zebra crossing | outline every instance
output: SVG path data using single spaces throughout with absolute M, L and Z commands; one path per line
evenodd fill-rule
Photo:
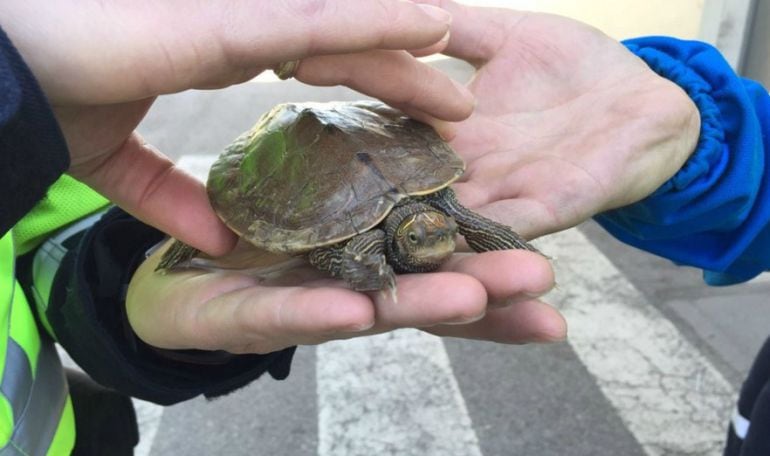
M 347 455 L 436 455 L 485 456 L 515 454 L 667 455 L 672 454 L 720 455 L 725 427 L 738 392 L 691 342 L 577 229 L 538 239 L 538 246 L 553 256 L 559 284 L 547 299 L 564 313 L 571 327 L 568 342 L 560 350 L 504 346 L 438 338 L 415 330 L 402 330 L 377 336 L 329 343 L 300 351 L 313 353 L 309 358 L 298 356 L 286 386 L 264 378 L 230 397 L 211 402 L 194 401 L 164 410 L 151 404 L 139 404 L 143 441 L 137 455 L 200 454 L 226 449 L 226 454 Z M 179 165 L 197 175 L 204 175 L 215 156 L 187 155 L 179 159 Z M 499 360 L 475 366 L 484 356 L 458 356 L 469 345 L 473 350 L 495 352 Z M 555 387 L 524 397 L 519 394 L 533 383 L 554 382 Z M 542 351 L 514 370 L 510 364 L 514 356 Z M 455 367 L 479 377 L 475 382 L 461 381 Z M 196 426 L 206 426 L 205 432 L 190 428 L 189 416 L 199 416 Z M 560 410 L 573 411 L 573 415 L 546 419 Z M 276 413 L 285 420 L 278 425 L 266 425 Z M 284 398 L 304 397 L 287 408 Z M 576 403 L 570 396 L 572 385 L 590 385 L 576 388 Z M 302 435 L 286 434 L 285 429 L 300 429 Z M 267 395 L 249 410 L 244 405 Z M 555 389 L 561 391 L 558 401 L 549 396 Z M 547 357 L 560 356 L 558 365 Z

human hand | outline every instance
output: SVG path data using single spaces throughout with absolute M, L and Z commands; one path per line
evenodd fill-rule
M 227 2 L 143 1 L 74 1 L 11 0 L 0 2 L 0 23 L 34 73 L 52 105 L 70 149 L 71 161 L 70 174 L 90 185 L 140 219 L 210 254 L 225 254 L 234 244 L 235 238 L 210 209 L 202 183 L 176 168 L 171 161 L 144 142 L 134 130 L 157 96 L 193 88 L 220 88 L 248 80 L 286 60 L 303 59 L 295 78 L 312 85 L 343 84 L 391 104 L 425 120 L 458 121 L 470 115 L 473 96 L 440 73 L 417 61 L 405 49 L 420 55 L 441 50 L 445 46 L 450 17 L 442 10 L 398 1 L 231 1 Z
M 679 169 L 696 145 L 699 129 L 699 113 L 682 89 L 658 76 L 620 44 L 597 30 L 567 18 L 509 10 L 465 7 L 450 1 L 420 0 L 449 10 L 454 16 L 447 54 L 468 61 L 477 69 L 468 86 L 478 99 L 472 117 L 456 126 L 457 134 L 451 145 L 466 159 L 467 171 L 453 187 L 464 205 L 512 227 L 528 239 L 574 226 L 599 212 L 633 203 L 651 193 Z M 491 308 L 481 320 L 464 325 L 438 326 L 429 330 L 436 334 L 516 343 L 520 332 L 536 334 L 530 341 L 558 340 L 567 334 L 564 319 L 553 309 L 535 299 Z
M 417 327 L 441 334 L 514 342 L 542 341 L 563 338 L 564 324 L 557 312 L 535 299 L 553 286 L 553 272 L 548 261 L 540 255 L 525 251 L 501 251 L 478 254 L 456 254 L 436 273 L 399 275 L 397 279 L 398 297 L 396 302 L 379 293 L 363 294 L 345 288 L 342 282 L 321 277 L 319 272 L 309 267 L 291 268 L 269 280 L 260 280 L 241 272 L 220 270 L 216 272 L 189 269 L 163 275 L 153 272 L 164 249 L 160 249 L 145 261 L 135 273 L 129 286 L 126 304 L 129 321 L 136 334 L 146 343 L 161 348 L 223 350 L 234 353 L 267 353 L 298 344 L 316 344 L 335 339 L 343 339 L 384 332 L 403 327 Z M 495 322 L 501 326 L 480 332 L 477 323 L 488 312 L 496 312 L 495 306 L 514 302 L 521 301 Z M 254 250 L 247 263 L 252 267 L 269 266 L 282 261 L 270 253 Z
M 445 52 L 475 65 L 476 73 L 468 85 L 477 98 L 477 106 L 471 118 L 457 126 L 457 136 L 451 144 L 467 161 L 467 172 L 454 187 L 462 203 L 512 227 L 528 239 L 572 227 L 598 213 L 631 204 L 650 194 L 680 169 L 697 144 L 701 119 L 695 105 L 681 88 L 659 76 L 623 46 L 596 29 L 564 17 L 508 10 L 466 7 L 449 1 L 427 1 L 453 13 L 450 43 Z

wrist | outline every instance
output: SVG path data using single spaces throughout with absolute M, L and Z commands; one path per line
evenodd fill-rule
M 718 106 L 712 95 L 712 87 L 707 80 L 702 77 L 697 67 L 691 66 L 689 61 L 692 55 L 681 51 L 682 47 L 698 48 L 697 43 L 664 38 L 651 37 L 629 40 L 624 43 L 629 50 L 643 60 L 655 73 L 679 87 L 686 97 L 690 112 L 688 117 L 689 121 L 681 124 L 678 149 L 686 154 L 682 165 L 672 177 L 655 191 L 653 195 L 686 188 L 696 180 L 707 170 L 721 152 L 721 143 L 723 133 Z M 668 99 L 660 102 L 670 103 Z
M 697 147 L 682 168 L 653 194 L 634 204 L 596 216 L 599 223 L 622 241 L 679 263 L 703 268 L 710 284 L 723 284 L 745 280 L 767 269 L 767 252 L 770 191 L 766 177 L 767 154 L 770 148 L 767 138 L 770 99 L 765 88 L 736 74 L 717 49 L 706 43 L 663 37 L 646 37 L 625 42 L 626 46 L 659 74 L 681 86 L 697 106 L 701 121 Z

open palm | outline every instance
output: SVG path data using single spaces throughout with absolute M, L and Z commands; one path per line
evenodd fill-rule
M 563 17 L 498 9 L 470 8 L 446 1 L 429 2 L 453 12 L 452 38 L 445 52 L 475 65 L 477 71 L 468 85 L 478 101 L 474 114 L 460 125 L 452 146 L 467 160 L 467 171 L 456 189 L 464 202 L 493 218 L 503 221 L 530 238 L 574 226 L 599 212 L 633 203 L 650 194 L 677 171 L 695 148 L 699 130 L 699 116 L 696 108 L 683 90 L 657 74 L 619 43 L 587 25 Z
M 488 339 L 509 342 L 542 341 L 563 338 L 564 322 L 555 310 L 533 298 L 547 292 L 553 285 L 553 272 L 548 261 L 535 253 L 519 250 L 499 251 L 480 254 L 457 253 L 437 272 L 429 274 L 407 274 L 397 276 L 398 297 L 395 301 L 380 293 L 364 294 L 347 289 L 341 281 L 325 278 L 314 268 L 293 266 L 276 271 L 268 277 L 257 278 L 240 270 L 210 270 L 193 269 L 160 274 L 154 271 L 162 253 L 162 249 L 146 260 L 135 273 L 128 289 L 126 304 L 129 321 L 136 334 L 146 342 L 157 347 L 173 349 L 185 348 L 220 349 L 235 353 L 266 353 L 299 344 L 316 344 L 331 340 L 363 336 L 405 327 L 423 328 L 437 334 Z M 242 251 L 250 268 L 271 267 L 286 260 L 250 246 Z M 509 305 L 514 301 L 521 301 L 500 318 L 488 318 L 501 306 Z M 238 249 L 228 256 L 239 255 Z

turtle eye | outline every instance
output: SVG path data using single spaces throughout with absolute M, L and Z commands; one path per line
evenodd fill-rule
M 416 233 L 412 231 L 408 233 L 407 237 L 410 243 L 415 244 L 418 242 L 418 237 Z

